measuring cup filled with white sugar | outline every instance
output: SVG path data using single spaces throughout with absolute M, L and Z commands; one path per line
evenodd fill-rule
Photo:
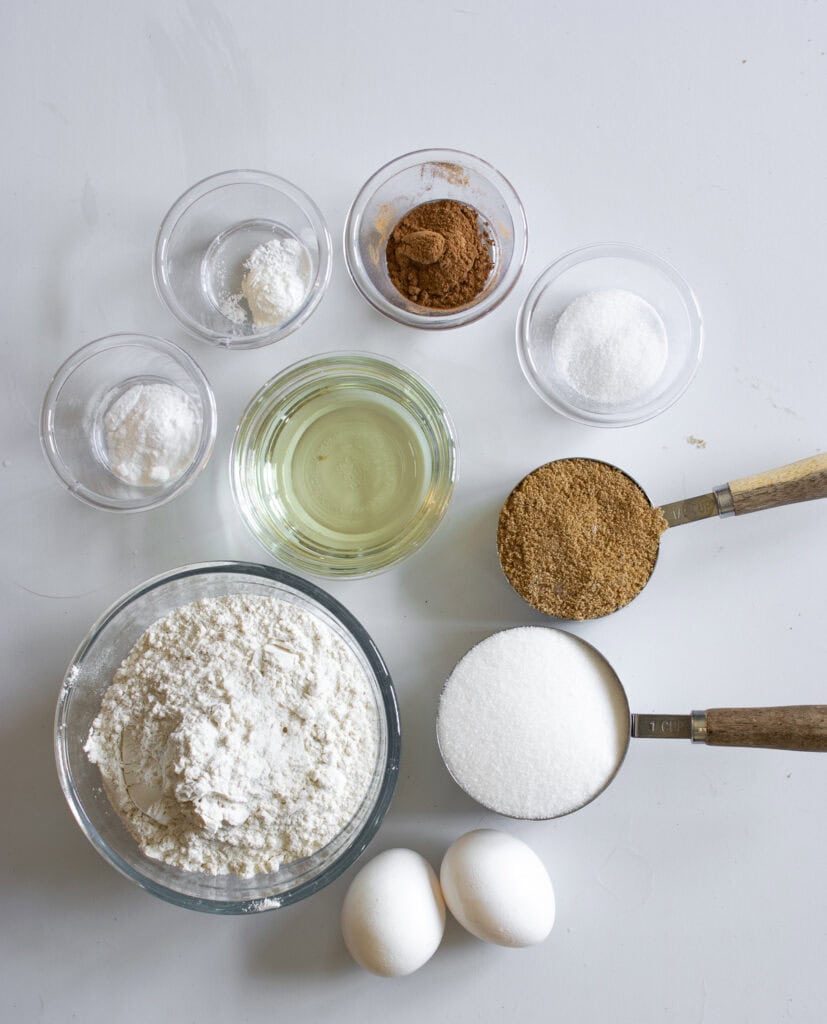
M 493 634 L 475 646 L 460 660 L 443 688 L 437 718 L 437 740 L 446 767 L 458 785 L 484 807 L 510 817 L 529 819 L 552 819 L 582 808 L 604 791 L 620 769 L 631 738 L 684 738 L 710 745 L 827 751 L 827 706 L 710 709 L 685 715 L 632 715 L 622 683 L 603 654 L 578 637 L 553 627 L 516 627 Z

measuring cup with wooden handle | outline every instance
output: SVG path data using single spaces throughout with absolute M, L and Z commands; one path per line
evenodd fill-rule
M 659 506 L 670 527 L 714 516 L 725 517 L 749 513 L 815 499 L 827 497 L 827 453 L 822 453 L 787 465 L 733 481 L 715 488 L 711 493 Z
M 693 712 L 689 715 L 647 715 L 635 713 L 631 715 L 631 736 L 635 738 L 683 738 L 713 746 L 764 748 L 807 751 L 827 751 L 827 706 L 818 705 L 743 708 L 719 708 Z
M 500 631 L 469 650 L 446 682 L 440 697 L 436 726 L 438 746 L 447 769 L 458 785 L 486 808 L 508 816 L 539 819 L 560 817 L 580 809 L 604 792 L 618 774 L 633 739 L 686 739 L 708 746 L 827 752 L 827 705 L 714 708 L 685 715 L 631 713 L 629 700 L 621 679 L 604 655 L 581 637 L 553 627 L 531 626 Z M 530 633 L 534 651 L 547 650 L 549 658 L 504 659 L 490 650 L 519 649 Z M 568 699 L 572 689 L 570 670 L 557 667 L 561 664 L 590 666 L 583 677 L 579 700 Z
M 765 472 L 735 480 L 702 495 L 655 507 L 640 484 L 617 466 L 589 458 L 564 458 L 536 468 L 513 489 L 500 514 L 498 549 L 504 574 L 519 595 L 540 611 L 560 619 L 599 618 L 628 604 L 644 588 L 656 566 L 661 534 L 653 528 L 644 528 L 634 499 L 623 508 L 639 527 L 633 574 L 623 577 L 621 589 L 614 574 L 594 572 L 594 559 L 606 563 L 606 551 L 616 552 L 615 565 L 627 564 L 628 530 L 605 512 L 606 502 L 594 500 L 595 486 L 583 481 L 590 471 L 596 479 L 598 467 L 607 467 L 613 473 L 620 474 L 652 509 L 657 508 L 664 518 L 656 517 L 659 532 L 664 520 L 670 528 L 706 518 L 732 516 L 827 497 L 827 452 Z M 563 468 L 581 484 L 544 495 L 543 515 L 517 517 L 522 525 L 521 543 L 506 549 L 500 543 L 501 524 L 510 522 L 511 506 L 532 479 L 555 468 Z M 548 552 L 548 564 L 526 566 L 528 552 L 538 562 L 537 552 Z M 513 536 L 512 525 L 505 531 Z

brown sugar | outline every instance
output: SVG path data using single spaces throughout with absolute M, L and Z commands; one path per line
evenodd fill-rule
M 513 490 L 500 512 L 497 538 L 500 563 L 512 587 L 533 607 L 551 616 L 572 621 L 601 617 L 629 603 L 646 585 L 657 559 L 660 536 L 668 525 L 660 510 L 652 507 L 640 487 L 623 472 L 607 464 L 589 459 L 563 459 L 543 465 L 524 478 Z
M 440 200 L 419 205 L 404 216 L 392 230 L 386 249 L 387 270 L 391 281 L 402 295 L 418 305 L 434 309 L 452 310 L 467 305 L 484 290 L 493 269 L 492 240 L 480 225 L 478 212 L 471 206 L 452 200 Z

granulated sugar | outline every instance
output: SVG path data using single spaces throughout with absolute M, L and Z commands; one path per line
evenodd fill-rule
M 580 397 L 601 406 L 620 407 L 644 398 L 652 389 L 664 371 L 667 355 L 667 336 L 663 322 L 656 309 L 638 295 L 621 289 L 608 289 L 581 294 L 563 310 L 554 328 L 551 340 L 551 356 L 555 371 Z
M 624 756 L 629 734 L 629 710 L 622 688 L 610 665 L 595 650 L 571 634 L 545 627 L 520 627 L 493 634 L 472 649 L 461 659 L 446 683 L 439 705 L 437 732 L 441 753 L 452 776 L 469 795 L 490 809 L 518 818 L 549 818 L 565 814 L 587 803 L 608 784 Z

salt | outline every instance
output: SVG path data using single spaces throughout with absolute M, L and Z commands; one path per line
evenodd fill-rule
M 581 398 L 602 406 L 619 407 L 639 401 L 654 387 L 664 370 L 668 349 L 666 328 L 656 309 L 638 295 L 621 289 L 607 289 L 581 294 L 566 307 L 557 321 L 551 337 L 551 359 L 554 373 Z
M 519 818 L 549 818 L 568 813 L 595 798 L 610 781 L 623 758 L 629 736 L 629 714 L 624 692 L 613 670 L 598 652 L 571 634 L 547 627 L 520 627 L 493 634 L 472 649 L 461 659 L 446 683 L 440 701 L 437 724 L 439 746 L 447 768 L 461 787 L 478 802 L 497 812 Z

